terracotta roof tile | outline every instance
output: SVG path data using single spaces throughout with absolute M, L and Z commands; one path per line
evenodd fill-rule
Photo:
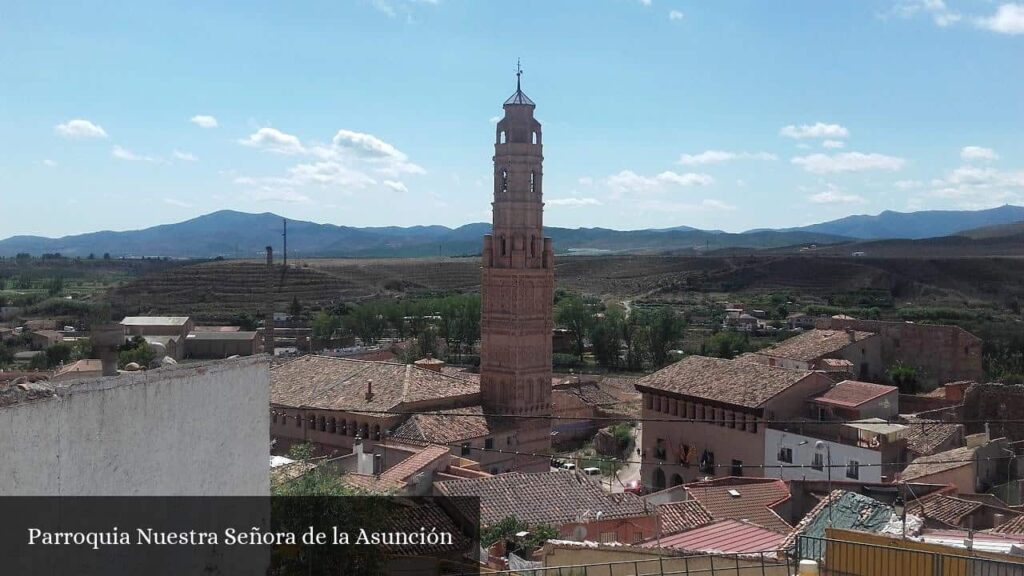
M 657 510 L 659 515 L 660 529 L 663 534 L 671 534 L 710 523 L 715 520 L 699 501 L 695 500 L 680 501 L 657 505 Z
M 907 512 L 913 514 L 940 522 L 951 527 L 960 527 L 964 518 L 982 508 L 984 504 L 941 494 L 934 494 L 915 501 L 907 505 Z
M 1024 515 L 1020 515 L 992 529 L 991 532 L 1006 534 L 1019 534 L 1024 535 Z
M 397 439 L 429 443 L 451 444 L 475 438 L 487 436 L 510 427 L 510 423 L 500 418 L 485 416 L 481 405 L 435 411 L 428 414 L 414 414 L 396 428 L 392 436 Z
M 923 456 L 934 454 L 936 450 L 954 437 L 963 435 L 963 425 L 955 424 L 921 418 L 911 415 L 903 415 L 902 418 L 907 425 L 906 436 L 908 449 L 913 453 Z
M 481 527 L 490 526 L 510 516 L 515 517 L 529 525 L 549 524 L 557 527 L 576 520 L 583 513 L 588 511 L 593 515 L 600 512 L 605 519 L 617 519 L 649 516 L 652 512 L 643 500 L 632 493 L 607 494 L 600 485 L 586 477 L 569 471 L 524 474 L 512 473 L 483 478 L 435 482 L 435 488 L 444 496 L 476 496 L 480 498 L 480 513 Z
M 904 470 L 901 477 L 904 481 L 924 477 L 973 464 L 977 449 L 970 447 L 962 447 L 917 458 Z
M 894 391 L 898 391 L 897 387 L 853 380 L 843 380 L 824 393 L 814 398 L 814 402 L 847 407 L 856 407 Z
M 667 548 L 681 551 L 738 554 L 754 554 L 778 550 L 785 539 L 785 535 L 750 523 L 737 520 L 726 519 L 671 535 L 641 543 L 640 547 L 650 547 Z
M 271 403 L 282 406 L 340 410 L 353 412 L 391 410 L 403 404 L 462 397 L 470 399 L 479 394 L 478 383 L 410 365 L 313 355 L 298 358 L 275 367 L 271 371 Z M 372 380 L 372 398 L 366 399 L 368 384 Z
M 682 395 L 749 407 L 759 407 L 773 397 L 811 375 L 814 372 L 770 367 L 754 363 L 698 356 L 690 356 L 636 381 L 636 386 L 641 392 L 645 388 L 677 393 Z
M 689 497 L 700 502 L 707 511 L 716 519 L 725 519 L 746 520 L 764 528 L 786 534 L 792 528 L 771 508 L 790 497 L 789 487 L 780 479 L 727 477 L 713 480 L 692 483 L 684 486 Z
M 790 359 L 798 361 L 808 362 L 839 351 L 853 343 L 858 342 L 875 335 L 871 332 L 856 331 L 852 332 L 853 341 L 851 343 L 851 335 L 842 330 L 810 330 L 801 334 L 794 336 L 767 348 L 761 350 L 756 353 L 766 356 Z

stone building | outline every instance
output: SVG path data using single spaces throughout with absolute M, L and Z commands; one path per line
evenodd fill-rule
M 856 330 L 838 330 L 823 329 L 808 331 L 753 353 L 744 355 L 742 359 L 776 367 L 803 370 L 820 370 L 830 372 L 851 370 L 859 380 L 880 380 L 884 378 L 886 368 L 883 364 L 880 346 L 880 338 L 872 332 Z M 834 368 L 828 360 L 847 360 L 850 364 L 849 368 Z
M 522 91 L 518 79 L 517 73 L 517 91 L 504 102 L 504 117 L 497 123 L 494 161 L 493 221 L 491 234 L 485 235 L 482 254 L 480 391 L 483 408 L 490 413 L 514 416 L 530 416 L 517 421 L 518 442 L 514 450 L 530 453 L 547 453 L 550 449 L 550 420 L 534 417 L 551 415 L 551 398 L 554 259 L 551 239 L 544 237 L 543 216 L 542 132 L 540 123 L 534 118 L 535 104 Z M 548 470 L 547 457 L 536 458 L 533 466 L 523 464 L 523 469 Z
M 860 320 L 848 317 L 834 317 L 818 319 L 817 329 L 870 331 L 878 335 L 882 367 L 882 373 L 898 361 L 917 368 L 917 378 L 919 383 L 930 389 L 949 382 L 966 380 L 979 381 L 985 378 L 982 363 L 982 340 L 964 329 L 954 325 L 934 325 L 903 322 L 868 320 Z

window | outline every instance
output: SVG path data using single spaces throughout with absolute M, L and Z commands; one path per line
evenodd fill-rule
M 671 413 L 674 417 L 679 415 L 679 401 L 674 399 L 671 402 Z
M 469 443 L 463 443 L 461 447 L 461 456 L 467 457 L 471 455 L 471 444 Z
M 329 420 L 328 431 L 331 433 L 336 433 L 337 431 L 337 421 L 335 417 L 333 417 Z
M 649 394 L 645 397 L 646 408 L 649 409 L 653 409 L 653 396 Z
M 278 421 L 278 416 L 277 412 L 273 412 L 272 416 L 272 420 L 275 425 Z
M 633 535 L 633 543 L 635 544 L 643 541 L 644 539 L 644 535 L 642 531 L 636 531 Z
M 714 456 L 714 452 L 705 449 L 702 454 L 699 469 L 701 473 L 713 475 L 715 469 Z
M 485 449 L 493 449 L 494 447 L 494 439 L 492 438 L 486 438 L 485 441 Z
M 726 424 L 726 412 L 724 408 L 717 411 L 718 418 L 717 419 L 719 425 L 724 427 Z
M 824 458 L 823 454 L 819 452 L 814 452 L 812 460 L 812 469 L 820 471 L 824 469 Z
M 666 457 L 666 443 L 665 439 L 661 438 L 656 439 L 655 453 L 655 457 L 660 460 L 664 460 Z
M 729 427 L 735 429 L 736 425 L 737 415 L 735 411 L 731 411 L 729 417 Z
M 506 169 L 501 169 L 501 184 L 500 191 L 505 194 L 508 190 L 508 173 Z
M 324 416 L 320 416 L 319 421 L 319 430 L 322 431 L 326 431 L 327 427 L 326 423 L 326 419 Z
M 498 473 L 498 468 L 496 467 L 492 467 L 489 472 L 490 472 L 491 475 L 497 475 Z
M 504 130 L 500 132 L 500 142 L 501 144 L 505 144 L 506 142 L 506 133 Z
M 617 536 L 615 532 L 601 532 L 600 535 L 600 542 L 605 544 L 617 542 Z
M 655 491 L 659 491 L 665 489 L 666 485 L 666 479 L 665 472 L 660 468 L 656 468 L 654 472 L 653 481 L 653 487 Z
M 340 423 L 340 427 L 338 431 L 339 434 L 343 435 L 347 435 L 348 433 L 348 429 L 347 420 L 343 419 L 342 419 Z
M 692 448 L 688 445 L 684 444 L 680 447 L 679 459 L 679 463 L 684 467 L 689 467 L 689 462 Z
M 793 453 L 791 447 L 780 447 L 778 453 L 777 460 L 780 462 L 789 463 L 793 463 Z
M 742 477 L 743 475 L 743 463 L 741 460 L 733 459 L 731 466 L 731 476 Z
M 534 171 L 531 171 L 530 176 L 530 192 L 531 194 L 535 193 L 536 189 L 536 176 Z
M 310 429 L 315 430 L 316 428 L 316 420 L 314 415 L 309 415 L 308 418 L 308 424 L 307 428 Z
M 376 440 L 380 440 L 381 438 L 381 430 L 379 425 L 375 425 L 374 428 L 374 434 L 373 439 Z
M 508 436 L 507 439 L 507 445 L 510 446 L 513 444 L 513 440 L 512 436 Z
M 859 462 L 855 460 L 851 460 L 847 463 L 846 472 L 846 477 L 854 480 L 859 479 Z

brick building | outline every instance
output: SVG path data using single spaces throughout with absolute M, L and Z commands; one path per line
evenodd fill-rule
M 758 474 L 764 462 L 766 420 L 801 418 L 806 399 L 829 389 L 834 382 L 819 372 L 779 368 L 743 361 L 691 356 L 636 381 L 636 389 L 642 393 L 643 445 L 642 484 L 656 490 L 709 476 L 744 476 L 744 466 L 755 466 Z
M 777 367 L 802 370 L 845 371 L 850 370 L 859 379 L 879 381 L 885 377 L 886 366 L 883 365 L 879 337 L 872 332 L 856 330 L 810 330 L 753 353 L 744 355 L 743 359 Z M 845 360 L 851 363 L 849 367 L 834 368 L 836 365 L 827 360 Z

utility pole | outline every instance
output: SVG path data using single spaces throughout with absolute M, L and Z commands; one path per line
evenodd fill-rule
M 283 266 L 286 270 L 287 266 L 287 254 L 288 256 L 287 247 L 287 218 L 282 218 L 283 224 Z

